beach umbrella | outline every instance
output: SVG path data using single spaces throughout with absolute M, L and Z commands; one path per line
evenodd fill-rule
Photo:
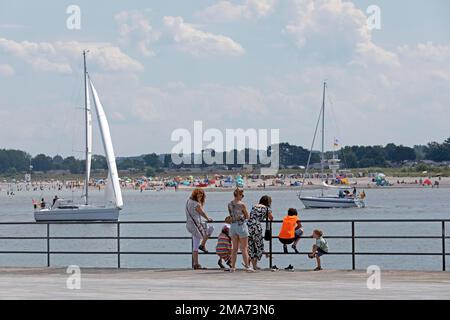
M 432 184 L 431 180 L 427 179 L 425 180 L 424 180 L 423 184 L 426 185 L 432 185 Z

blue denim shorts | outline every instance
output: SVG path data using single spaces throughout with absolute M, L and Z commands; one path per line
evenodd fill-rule
M 317 248 L 316 252 L 316 256 L 321 257 L 323 255 L 328 253 L 323 250 L 319 248 Z
M 249 235 L 248 227 L 246 221 L 242 223 L 237 222 L 233 222 L 231 225 L 229 233 L 230 237 L 237 236 L 242 237 L 240 238 L 248 237 Z

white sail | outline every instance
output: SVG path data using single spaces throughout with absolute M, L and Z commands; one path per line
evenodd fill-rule
M 85 110 L 86 132 L 86 160 L 85 191 L 84 196 L 86 199 L 86 205 L 88 200 L 87 199 L 91 168 L 92 148 L 92 117 L 90 101 L 88 85 L 87 86 L 88 76 L 86 72 L 85 77 L 86 84 L 85 88 L 86 102 Z
M 94 103 L 96 110 L 104 148 L 109 171 L 108 174 L 108 184 L 111 185 L 106 187 L 112 187 L 113 195 L 110 200 L 119 208 L 123 207 L 123 202 L 118 174 L 112 142 L 109 126 L 103 107 L 100 101 L 96 90 L 91 80 L 89 79 L 91 90 L 93 95 Z
M 108 172 L 108 177 L 106 183 L 105 194 L 105 198 L 106 202 L 107 202 L 115 204 L 115 196 L 114 194 L 113 183 L 111 178 Z

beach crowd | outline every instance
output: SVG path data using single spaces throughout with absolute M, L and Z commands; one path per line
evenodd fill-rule
M 243 200 L 244 196 L 244 189 L 236 188 L 233 192 L 233 199 L 227 204 L 228 214 L 224 219 L 224 223 L 218 236 L 216 247 L 216 252 L 219 258 L 218 263 L 219 267 L 229 272 L 235 272 L 238 252 L 242 253 L 242 264 L 244 271 L 253 272 L 260 269 L 258 263 L 264 255 L 268 255 L 264 248 L 264 241 L 269 241 L 273 238 L 271 226 L 273 218 L 273 214 L 271 209 L 272 201 L 271 197 L 267 195 L 262 196 L 257 204 L 253 205 L 249 211 Z M 208 240 L 214 232 L 213 221 L 205 211 L 206 193 L 202 188 L 195 188 L 186 202 L 186 228 L 192 236 L 193 250 L 192 255 L 193 269 L 207 269 L 199 263 L 199 251 L 208 253 L 206 246 Z M 299 242 L 304 234 L 304 229 L 296 209 L 289 208 L 283 220 L 278 238 L 282 245 L 284 253 L 288 253 L 289 244 L 295 253 L 299 253 L 298 248 Z M 324 239 L 322 230 L 314 229 L 311 236 L 315 240 L 308 257 L 317 261 L 316 271 L 322 270 L 321 261 L 321 256 L 328 253 L 328 242 Z M 284 270 L 294 271 L 294 267 L 290 264 Z M 272 266 L 272 271 L 278 271 L 277 266 Z

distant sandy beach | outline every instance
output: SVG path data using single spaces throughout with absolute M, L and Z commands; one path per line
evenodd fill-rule
M 428 179 L 434 184 L 430 186 L 419 184 L 429 178 L 423 177 L 391 177 L 387 176 L 386 179 L 392 185 L 384 186 L 377 186 L 369 177 L 353 178 L 349 182 L 358 189 L 389 188 L 450 188 L 450 177 L 432 178 Z M 301 185 L 291 185 L 297 182 L 302 182 L 302 179 L 293 179 L 289 178 L 275 179 L 258 179 L 244 178 L 244 189 L 251 190 L 297 190 L 301 189 Z M 33 181 L 33 188 L 44 190 L 58 189 L 59 185 L 63 189 L 67 189 L 69 181 Z M 0 182 L 0 193 L 6 193 L 10 191 L 18 192 L 31 189 L 25 182 Z M 176 190 L 174 187 L 164 186 L 162 181 L 149 182 L 149 186 L 142 192 L 153 190 L 162 191 Z M 235 187 L 223 187 L 217 183 L 202 188 L 208 191 L 215 192 L 226 192 L 231 190 Z M 314 178 L 312 179 L 306 179 L 304 189 L 316 189 L 320 188 L 322 184 L 320 179 Z M 141 192 L 134 180 L 132 183 L 123 183 L 121 188 Z M 176 191 L 190 191 L 197 187 L 194 185 L 179 185 Z M 70 188 L 82 190 L 83 181 L 81 180 L 75 184 Z M 92 189 L 102 188 L 105 186 L 91 186 Z M 433 186 L 437 180 L 440 186 Z

